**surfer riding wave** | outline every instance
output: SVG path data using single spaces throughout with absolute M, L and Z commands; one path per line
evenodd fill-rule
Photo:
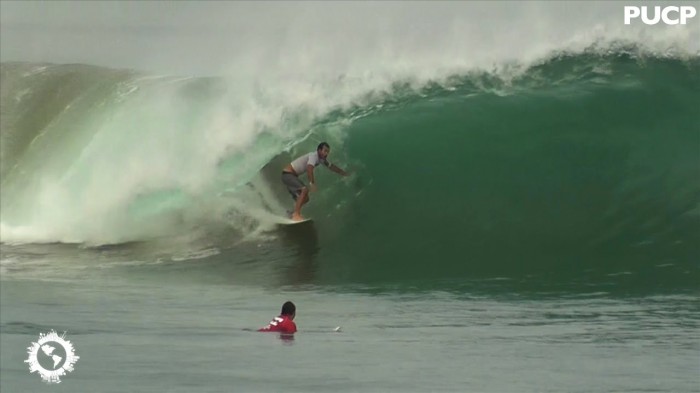
M 301 209 L 305 204 L 309 202 L 309 192 L 315 192 L 317 189 L 314 176 L 314 170 L 316 166 L 322 164 L 331 170 L 343 176 L 348 176 L 347 172 L 327 160 L 330 153 L 330 145 L 325 142 L 321 142 L 318 146 L 315 152 L 311 152 L 303 155 L 293 161 L 284 168 L 281 177 L 283 183 L 295 201 L 295 206 L 291 218 L 295 221 L 300 221 L 304 219 L 301 214 Z M 310 189 L 299 179 L 306 172 L 309 181 Z

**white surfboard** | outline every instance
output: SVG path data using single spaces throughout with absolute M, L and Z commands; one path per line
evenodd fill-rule
M 308 222 L 312 222 L 312 218 L 306 218 L 302 220 L 297 221 L 291 219 L 292 212 L 291 211 L 287 211 L 287 217 L 279 224 L 284 225 L 291 225 L 300 224 Z
M 310 222 L 312 222 L 312 219 L 308 218 L 305 219 L 297 221 L 289 219 L 285 219 L 284 221 L 279 224 L 283 225 L 293 225 L 305 223 Z

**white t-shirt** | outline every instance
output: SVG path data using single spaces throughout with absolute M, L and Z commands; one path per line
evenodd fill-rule
M 307 172 L 306 171 L 307 165 L 312 165 L 315 167 L 322 163 L 329 168 L 331 164 L 325 159 L 320 158 L 317 151 L 315 151 L 304 155 L 294 160 L 291 164 L 293 169 L 298 176 L 299 176 Z

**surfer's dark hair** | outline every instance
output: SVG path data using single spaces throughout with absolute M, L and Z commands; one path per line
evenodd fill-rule
M 318 145 L 317 150 L 321 150 L 325 147 L 328 147 L 330 150 L 330 146 L 327 142 L 323 142 Z
M 281 312 L 281 315 L 291 315 L 295 314 L 296 308 L 293 302 L 289 301 L 288 301 L 283 304 Z

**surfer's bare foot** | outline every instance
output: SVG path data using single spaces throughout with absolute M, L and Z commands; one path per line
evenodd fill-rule
M 299 214 L 294 213 L 292 216 L 292 220 L 297 221 L 302 221 L 303 219 L 303 217 Z

